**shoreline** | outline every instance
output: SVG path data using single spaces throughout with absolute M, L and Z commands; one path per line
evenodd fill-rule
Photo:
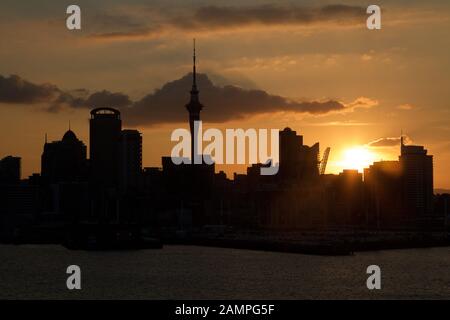
M 352 255 L 356 252 L 368 252 L 392 250 L 429 248 L 440 247 L 450 247 L 450 241 L 446 239 L 425 241 L 394 241 L 358 242 L 353 243 L 341 242 L 318 242 L 314 243 L 300 242 L 287 242 L 281 241 L 259 240 L 205 238 L 203 239 L 194 239 L 190 241 L 174 241 L 164 242 L 164 244 L 189 245 L 211 247 L 249 250 L 273 252 L 295 253 L 311 255 L 332 256 L 348 256 Z
M 127 237 L 116 238 L 110 229 L 101 231 L 97 230 L 86 233 L 81 233 L 76 236 L 57 237 L 50 239 L 36 238 L 32 237 L 26 238 L 17 238 L 12 241 L 0 242 L 4 244 L 59 244 L 71 250 L 90 250 L 95 251 L 154 249 L 161 249 L 165 245 L 187 245 L 275 252 L 280 252 L 329 256 L 347 256 L 357 252 L 403 249 L 412 249 L 438 247 L 450 247 L 450 237 L 447 231 L 381 231 L 377 232 L 371 231 L 305 231 L 237 231 L 221 233 L 202 232 L 188 233 L 166 232 L 162 234 L 155 234 L 151 237 L 145 236 L 136 232 Z
M 389 246 L 381 244 L 364 244 L 362 247 L 354 248 L 343 247 L 334 245 L 295 245 L 283 243 L 267 243 L 263 244 L 254 242 L 248 242 L 236 241 L 232 242 L 206 241 L 191 241 L 187 242 L 172 241 L 163 243 L 160 247 L 147 247 L 143 246 L 130 248 L 120 247 L 103 249 L 93 248 L 76 248 L 78 249 L 69 248 L 63 244 L 59 243 L 10 243 L 0 242 L 0 246 L 10 246 L 14 247 L 27 246 L 60 246 L 70 251 L 108 251 L 113 252 L 164 249 L 165 246 L 173 246 L 202 247 L 228 249 L 246 250 L 266 252 L 289 253 L 306 255 L 329 256 L 351 256 L 358 252 L 373 252 L 380 251 L 403 250 L 442 248 L 450 247 L 450 242 L 431 243 L 415 245 L 401 244 L 397 246 Z

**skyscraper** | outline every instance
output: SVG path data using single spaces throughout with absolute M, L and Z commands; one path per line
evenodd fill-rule
M 318 168 L 319 160 L 319 142 L 310 147 L 303 144 L 303 136 L 299 135 L 290 128 L 286 128 L 279 133 L 280 141 L 280 167 L 278 177 L 284 181 L 289 181 L 298 183 L 309 182 L 319 177 L 319 172 Z
M 364 180 L 366 195 L 365 193 L 367 212 L 367 223 L 373 226 L 380 227 L 388 225 L 393 226 L 401 226 L 407 218 L 403 209 L 402 195 L 403 175 L 399 161 L 381 161 L 372 163 L 369 168 L 364 168 Z
M 0 160 L 0 183 L 17 183 L 20 181 L 21 175 L 21 158 L 19 157 L 8 156 Z
M 203 106 L 199 100 L 199 92 L 197 88 L 196 77 L 196 57 L 195 42 L 194 38 L 193 57 L 193 81 L 192 88 L 190 92 L 191 97 L 189 103 L 185 106 L 189 113 L 189 120 L 191 135 L 191 163 L 193 164 L 195 159 L 196 151 L 194 147 L 195 146 L 194 141 L 196 141 L 197 137 L 195 134 L 194 126 L 194 122 L 200 120 L 200 112 L 203 108 Z
M 411 218 L 422 219 L 430 216 L 433 211 L 433 159 L 432 155 L 427 155 L 427 150 L 422 146 L 404 145 L 403 136 L 401 139 L 401 154 L 399 158 L 403 176 L 403 197 L 406 209 Z
M 136 130 L 122 130 L 121 134 L 120 153 L 120 178 L 122 188 L 126 190 L 132 188 L 136 188 L 138 184 L 139 178 L 142 172 L 142 137 L 140 132 Z
M 86 146 L 82 141 L 78 139 L 73 131 L 69 129 L 64 135 L 61 141 L 45 142 L 43 153 L 41 157 L 41 173 L 44 180 L 47 183 L 72 182 L 84 180 L 86 178 L 87 170 L 86 164 L 87 158 L 87 150 Z
M 106 186 L 117 186 L 119 179 L 120 146 L 121 132 L 121 119 L 119 110 L 111 108 L 98 108 L 91 111 L 90 128 L 90 150 L 91 176 L 95 184 Z

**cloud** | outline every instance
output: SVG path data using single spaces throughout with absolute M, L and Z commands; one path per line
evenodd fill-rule
M 93 93 L 85 100 L 85 105 L 89 106 L 104 107 L 110 107 L 112 106 L 117 108 L 121 108 L 129 105 L 132 103 L 128 95 L 121 93 L 113 93 L 106 90 L 101 91 Z
M 349 112 L 361 107 L 366 108 L 375 104 L 372 100 L 365 98 L 359 98 L 348 105 L 335 100 L 315 101 L 297 101 L 277 95 L 273 95 L 262 90 L 250 90 L 230 85 L 221 87 L 212 83 L 206 75 L 200 73 L 197 77 L 198 87 L 200 91 L 200 100 L 204 107 L 202 114 L 202 119 L 209 122 L 224 122 L 239 119 L 258 114 L 277 112 L 283 112 L 306 113 L 316 115 L 325 114 L 331 112 Z M 187 118 L 187 112 L 184 106 L 189 100 L 189 93 L 192 83 L 192 75 L 188 74 L 180 79 L 167 83 L 163 87 L 148 95 L 128 108 L 123 109 L 124 117 L 132 125 L 149 125 L 158 123 L 177 122 L 184 122 Z
M 156 27 L 152 28 L 143 28 L 135 29 L 127 31 L 117 31 L 101 33 L 95 33 L 88 36 L 91 38 L 103 40 L 124 40 L 137 39 L 152 38 L 158 36 L 162 33 L 162 29 Z
M 354 101 L 346 105 L 346 110 L 343 110 L 348 112 L 353 111 L 358 108 L 366 108 L 366 109 L 374 107 L 378 105 L 379 104 L 378 100 L 371 99 L 366 97 L 359 97 Z
M 335 25 L 364 25 L 366 13 L 363 7 L 338 4 L 319 7 L 305 7 L 293 5 L 276 5 L 234 6 L 204 6 L 189 10 L 175 16 L 168 16 L 165 12 L 160 12 L 158 22 L 151 25 L 136 22 L 137 28 L 129 28 L 131 19 L 126 19 L 121 15 L 119 20 L 127 20 L 126 30 L 114 30 L 106 32 L 98 32 L 91 35 L 91 37 L 99 39 L 119 40 L 159 36 L 162 32 L 174 30 L 192 32 L 209 32 L 259 26 L 304 26 L 325 23 L 331 23 Z M 108 21 L 115 19 L 108 15 Z
M 71 91 L 64 91 L 52 84 L 35 84 L 16 75 L 12 75 L 8 77 L 0 76 L 0 102 L 12 104 L 39 104 L 46 105 L 47 111 L 55 112 L 65 107 L 80 108 L 85 108 L 113 106 L 120 108 L 124 107 L 132 103 L 127 95 L 120 93 L 113 93 L 106 90 L 101 91 L 90 94 L 88 90 L 84 89 L 79 89 Z
M 410 104 L 403 104 L 398 106 L 397 105 L 397 109 L 404 110 L 411 110 L 415 108 Z
M 177 19 L 172 21 L 173 25 L 183 28 L 198 30 L 213 28 L 216 29 L 247 26 L 256 24 L 263 25 L 303 25 L 321 22 L 336 22 L 348 24 L 352 24 L 360 18 L 366 15 L 365 9 L 361 7 L 342 5 L 329 5 L 319 8 L 312 8 L 293 6 L 259 5 L 261 6 L 235 7 L 230 7 L 208 6 L 198 8 L 191 16 L 178 17 Z
M 361 60 L 364 61 L 371 61 L 373 58 L 373 56 L 369 54 L 364 54 L 361 56 Z
M 92 93 L 85 89 L 80 89 L 69 91 L 64 91 L 53 85 L 36 85 L 17 76 L 12 76 L 13 80 L 6 81 L 9 85 L 3 85 L 3 89 L 0 93 L 0 102 L 15 103 L 22 103 L 26 102 L 31 105 L 44 106 L 45 111 L 58 112 L 65 108 L 84 108 L 113 107 L 122 111 L 124 120 L 128 125 L 141 126 L 146 126 L 165 123 L 178 123 L 185 122 L 187 118 L 186 104 L 190 98 L 189 94 L 192 84 L 192 74 L 187 74 L 182 78 L 166 83 L 162 87 L 134 102 L 124 93 L 115 93 L 105 90 Z M 333 112 L 351 112 L 358 108 L 367 108 L 377 105 L 376 101 L 367 98 L 361 97 L 348 104 L 332 99 L 320 101 L 297 101 L 282 96 L 271 94 L 263 90 L 247 89 L 231 85 L 217 86 L 204 74 L 197 74 L 197 82 L 200 93 L 200 100 L 204 107 L 202 114 L 202 120 L 217 123 L 240 119 L 259 114 L 264 114 L 278 112 L 287 112 L 316 115 L 321 115 Z M 31 89 L 20 89 L 24 86 Z
M 351 126 L 369 126 L 373 124 L 374 123 L 366 122 L 356 122 L 349 120 L 351 121 L 335 121 L 323 122 L 308 124 L 305 125 L 308 126 L 317 126 L 321 127 L 324 126 L 328 127 L 333 126 L 340 126 L 344 127 Z
M 0 102 L 7 103 L 16 103 L 20 104 L 44 102 L 54 99 L 60 92 L 58 88 L 50 84 L 44 84 L 38 85 L 25 80 L 16 75 L 12 75 L 9 77 L 4 77 L 0 75 Z
M 390 147 L 399 146 L 401 138 L 399 137 L 383 137 L 370 142 L 366 145 L 369 147 L 375 147 L 373 148 L 382 147 Z M 404 135 L 403 134 L 405 144 L 408 144 L 412 142 L 410 138 L 408 136 Z

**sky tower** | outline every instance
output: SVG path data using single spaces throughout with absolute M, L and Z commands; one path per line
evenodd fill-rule
M 193 164 L 195 159 L 196 151 L 194 147 L 195 146 L 194 141 L 196 141 L 197 137 L 195 133 L 194 126 L 194 121 L 200 121 L 200 112 L 203 107 L 199 100 L 199 92 L 197 88 L 196 77 L 196 58 L 195 39 L 193 39 L 193 79 L 192 88 L 190 92 L 191 97 L 189 103 L 185 106 L 189 113 L 189 122 L 191 134 L 191 163 Z

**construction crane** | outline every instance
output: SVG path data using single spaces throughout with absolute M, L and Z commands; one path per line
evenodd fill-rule
M 320 162 L 320 167 L 319 171 L 320 175 L 323 175 L 325 172 L 329 155 L 330 151 L 330 147 L 327 147 L 324 152 L 322 159 Z

